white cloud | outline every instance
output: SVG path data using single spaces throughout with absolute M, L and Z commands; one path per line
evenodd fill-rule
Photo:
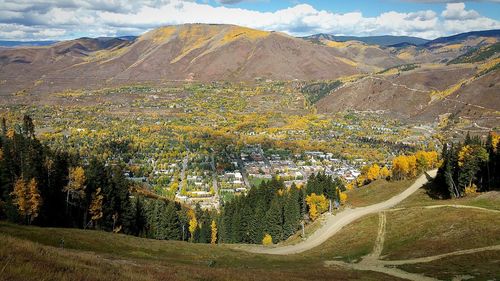
M 442 11 L 442 16 L 447 20 L 467 20 L 480 18 L 480 17 L 479 13 L 474 10 L 465 10 L 465 4 L 463 3 L 450 3 L 446 5 L 446 10 Z
M 341 14 L 318 9 L 308 4 L 299 4 L 273 12 L 263 12 L 224 6 L 215 6 L 184 0 L 138 0 L 134 1 L 112 0 L 0 0 L 0 39 L 64 39 L 82 36 L 108 36 L 138 34 L 161 25 L 189 23 L 220 23 L 241 25 L 259 29 L 280 31 L 299 36 L 322 32 L 343 35 L 405 35 L 432 38 L 473 30 L 500 28 L 500 21 L 484 17 L 474 10 L 467 10 L 464 3 L 448 3 L 445 10 L 438 14 L 431 10 L 403 13 L 394 11 L 383 13 L 375 17 L 366 17 L 360 11 Z

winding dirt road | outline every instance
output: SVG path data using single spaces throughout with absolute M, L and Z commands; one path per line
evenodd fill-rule
M 301 253 L 318 246 L 323 243 L 339 231 L 345 226 L 364 216 L 370 214 L 377 213 L 383 210 L 388 209 L 396 205 L 411 195 L 428 182 L 428 180 L 436 176 L 437 170 L 432 170 L 421 176 L 407 189 L 401 193 L 385 201 L 368 206 L 351 209 L 347 209 L 335 215 L 327 215 L 324 225 L 305 240 L 297 244 L 284 246 L 267 247 L 255 245 L 237 247 L 242 250 L 254 253 L 258 253 L 278 255 L 287 255 Z

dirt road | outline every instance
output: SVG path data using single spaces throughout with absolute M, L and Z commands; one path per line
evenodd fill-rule
M 396 205 L 408 197 L 429 181 L 429 179 L 436 176 L 437 170 L 432 170 L 421 176 L 407 189 L 401 193 L 385 201 L 368 206 L 351 209 L 347 209 L 335 215 L 328 215 L 324 224 L 324 225 L 304 241 L 294 245 L 267 247 L 256 245 L 238 247 L 239 249 L 255 253 L 271 254 L 278 255 L 286 255 L 300 253 L 318 246 L 322 244 L 345 226 L 353 222 L 359 218 L 370 214 L 377 213 L 383 210 L 388 209 Z

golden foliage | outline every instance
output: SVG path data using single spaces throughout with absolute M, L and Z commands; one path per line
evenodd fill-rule
M 217 226 L 215 220 L 212 220 L 211 225 L 211 244 L 215 244 L 217 240 Z
M 406 178 L 411 178 L 415 177 L 418 173 L 437 166 L 439 162 L 438 157 L 438 153 L 435 151 L 418 151 L 413 155 L 401 155 L 394 158 L 392 164 L 392 175 L 398 180 Z
M 254 40 L 266 37 L 271 33 L 265 31 L 257 30 L 244 27 L 234 26 L 227 32 L 225 34 L 222 40 L 222 43 L 227 43 L 242 37 L 250 40 Z
M 491 133 L 492 137 L 492 146 L 494 151 L 498 150 L 497 149 L 498 144 L 500 141 L 500 134 L 498 134 L 494 132 Z
M 91 215 L 91 219 L 92 221 L 96 221 L 102 218 L 103 214 L 102 209 L 104 196 L 101 193 L 101 188 L 97 188 L 96 192 L 92 195 L 92 199 L 89 211 Z
M 273 244 L 272 237 L 271 235 L 266 233 L 263 238 L 262 241 L 262 243 L 264 246 L 271 245 Z
M 15 133 L 15 131 L 11 128 L 10 127 L 7 131 L 6 136 L 7 138 L 12 139 L 14 137 Z
M 188 212 L 188 217 L 190 218 L 189 223 L 189 228 L 188 228 L 191 235 L 191 240 L 194 236 L 194 234 L 198 226 L 198 224 L 196 216 L 194 210 L 190 209 Z
M 306 203 L 308 204 L 309 208 L 309 215 L 311 219 L 311 220 L 315 220 L 318 216 L 320 214 L 324 212 L 328 209 L 329 203 L 325 196 L 323 194 L 321 195 L 316 195 L 315 193 L 311 193 L 313 194 L 307 196 L 306 199 Z
M 344 48 L 348 46 L 349 45 L 345 42 L 340 42 L 329 40 L 323 40 L 322 42 L 326 45 L 330 47 L 337 48 Z
M 32 178 L 28 184 L 29 198 L 28 203 L 29 201 L 29 207 L 30 223 L 38 216 L 40 208 L 43 202 L 40 194 L 38 189 L 38 185 L 35 179 L 36 178 Z
M 367 180 L 372 181 L 378 178 L 380 173 L 380 168 L 378 164 L 373 164 L 367 169 L 366 178 Z
M 461 167 L 463 166 L 466 160 L 466 159 L 470 157 L 473 151 L 472 147 L 470 145 L 466 145 L 459 151 L 458 156 L 458 166 Z
M 24 216 L 27 215 L 27 212 L 29 208 L 28 192 L 25 181 L 21 178 L 20 178 L 15 181 L 13 192 L 10 194 L 15 197 L 14 198 L 14 204 L 18 206 L 19 213 Z
M 384 179 L 388 179 L 386 178 L 390 177 L 391 173 L 389 169 L 385 166 L 380 170 L 379 176 L 380 174 L 380 178 Z
M 474 184 L 472 184 L 466 187 L 465 188 L 465 194 L 468 195 L 472 195 L 477 193 L 477 186 Z
M 314 204 L 309 206 L 309 216 L 312 221 L 316 220 L 316 219 L 318 216 L 317 206 Z
M 342 192 L 340 192 L 340 198 L 339 198 L 341 203 L 344 204 L 347 200 L 348 197 L 346 193 Z
M 38 216 L 40 208 L 43 202 L 40 194 L 38 189 L 38 185 L 34 177 L 27 183 L 21 178 L 16 180 L 14 185 L 14 189 L 11 195 L 14 196 L 14 204 L 18 206 L 18 210 L 21 215 L 26 217 L 30 223 Z
M 83 168 L 79 166 L 78 166 L 74 168 L 70 168 L 69 173 L 69 180 L 68 184 L 64 189 L 64 191 L 69 192 L 73 194 L 76 194 L 78 198 L 83 198 L 85 195 L 85 180 L 86 182 L 85 172 Z

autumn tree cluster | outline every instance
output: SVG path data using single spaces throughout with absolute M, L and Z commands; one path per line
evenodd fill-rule
M 408 179 L 414 178 L 417 175 L 427 170 L 437 167 L 438 163 L 438 153 L 434 151 L 417 151 L 416 153 L 409 155 L 401 155 L 394 158 L 392 162 L 392 176 L 395 180 Z
M 500 135 L 494 133 L 490 133 L 485 143 L 478 137 L 471 138 L 468 133 L 463 143 L 448 144 L 443 147 L 442 156 L 443 162 L 438 171 L 436 182 L 432 187 L 432 191 L 438 196 L 444 198 L 454 198 L 461 197 L 469 193 L 498 189 L 500 185 Z

